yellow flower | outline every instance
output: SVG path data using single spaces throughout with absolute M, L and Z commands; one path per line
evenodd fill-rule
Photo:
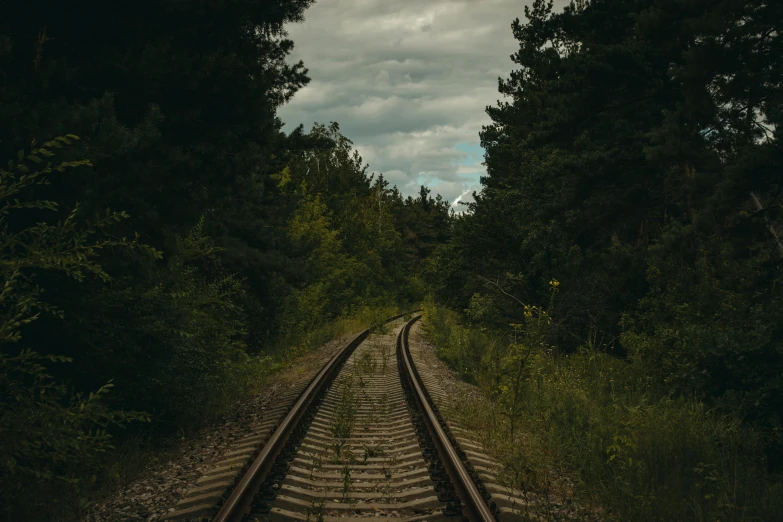
M 556 289 L 559 285 L 560 283 L 556 279 L 552 279 L 549 283 L 550 286 Z

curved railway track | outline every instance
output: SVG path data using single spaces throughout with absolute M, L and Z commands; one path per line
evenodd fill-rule
M 404 323 L 398 315 L 373 332 L 367 329 L 332 357 L 313 379 L 294 387 L 287 397 L 291 406 L 280 405 L 259 425 L 259 429 L 240 443 L 213 472 L 206 475 L 167 518 L 232 522 L 301 520 L 314 522 L 385 517 L 413 521 L 435 521 L 440 520 L 482 522 L 519 520 L 517 501 L 505 494 L 497 507 L 498 489 L 487 472 L 485 456 L 471 451 L 470 442 L 452 432 L 435 405 L 443 400 L 433 400 L 411 354 L 407 337 L 418 316 Z M 460 449 L 460 440 L 469 445 L 468 452 Z M 441 393 L 429 382 L 435 396 Z M 508 497 L 513 499 L 511 507 L 506 506 Z

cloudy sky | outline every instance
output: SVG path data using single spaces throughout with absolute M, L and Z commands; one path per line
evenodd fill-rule
M 305 12 L 305 23 L 288 25 L 287 29 L 296 46 L 290 61 L 304 60 L 312 82 L 296 94 L 291 102 L 279 111 L 287 132 L 302 123 L 307 131 L 314 123 L 338 122 L 342 133 L 352 140 L 371 172 L 380 172 L 406 194 L 415 194 L 422 183 L 452 202 L 471 200 L 471 191 L 480 189 L 479 176 L 485 173 L 478 133 L 489 120 L 484 107 L 495 104 L 500 96 L 496 89 L 498 76 L 507 77 L 513 65 L 509 57 L 518 47 L 509 27 L 514 18 L 524 19 L 524 0 L 318 0 Z

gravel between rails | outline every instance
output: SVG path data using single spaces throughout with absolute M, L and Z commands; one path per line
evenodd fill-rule
M 390 332 L 373 334 L 356 348 L 325 395 L 300 444 L 290 460 L 288 469 L 279 480 L 274 499 L 263 500 L 257 496 L 249 520 L 258 522 L 311 521 L 335 522 L 346 519 L 391 518 L 408 520 L 449 521 L 443 514 L 406 402 L 397 367 L 395 355 L 396 337 L 403 324 L 398 321 L 391 325 Z
M 338 338 L 325 344 L 302 357 L 270 378 L 267 386 L 257 395 L 238 404 L 236 409 L 226 418 L 202 429 L 187 437 L 166 453 L 167 459 L 150 463 L 138 477 L 110 493 L 90 507 L 82 518 L 82 522 L 110 522 L 143 521 L 149 522 L 161 520 L 186 493 L 196 486 L 196 481 L 224 457 L 231 448 L 233 443 L 250 433 L 251 428 L 266 410 L 278 405 L 278 399 L 304 379 L 310 379 L 334 353 L 356 336 L 356 332 Z

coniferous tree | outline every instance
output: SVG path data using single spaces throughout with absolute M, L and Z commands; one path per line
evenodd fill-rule
M 494 122 L 481 132 L 488 174 L 468 216 L 456 221 L 453 242 L 440 250 L 432 274 L 442 299 L 463 310 L 475 294 L 492 294 L 499 325 L 511 322 L 520 311 L 518 302 L 547 302 L 547 281 L 554 277 L 561 282 L 552 332 L 561 348 L 572 349 L 590 339 L 601 339 L 619 354 L 628 354 L 657 374 L 663 390 L 713 401 L 773 429 L 780 421 L 780 370 L 783 366 L 779 328 L 783 312 L 774 289 L 780 280 L 777 224 L 781 209 L 781 147 L 778 136 L 781 113 L 781 33 L 783 5 L 768 0 L 673 1 L 599 0 L 575 3 L 556 13 L 551 2 L 537 0 L 526 11 L 527 22 L 511 24 L 520 49 L 511 57 L 517 68 L 498 87 L 507 99 L 486 110 Z

